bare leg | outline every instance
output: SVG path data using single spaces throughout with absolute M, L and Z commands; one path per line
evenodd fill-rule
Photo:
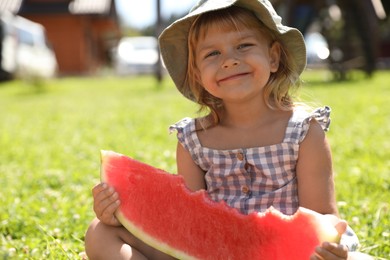
M 175 259 L 147 245 L 133 235 L 122 226 L 118 227 L 105 225 L 96 219 L 90 225 L 85 238 L 85 249 L 90 260 L 101 259 L 108 259 L 112 260 L 117 259 L 137 259 L 141 260 L 148 259 L 156 259 L 160 260 L 167 259 Z

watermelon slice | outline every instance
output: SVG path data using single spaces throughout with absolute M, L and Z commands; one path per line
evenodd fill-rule
M 324 241 L 338 242 L 340 237 L 333 225 L 322 215 L 302 207 L 293 216 L 287 216 L 272 208 L 263 213 L 242 214 L 223 203 L 218 203 L 211 200 L 205 191 L 192 192 L 187 189 L 181 176 L 170 174 L 164 171 L 117 153 L 109 151 L 101 151 L 102 165 L 101 175 L 102 181 L 115 188 L 118 193 L 121 203 L 116 215 L 125 228 L 146 243 L 170 255 L 180 259 L 260 259 L 264 260 L 287 259 L 308 259 L 317 245 Z

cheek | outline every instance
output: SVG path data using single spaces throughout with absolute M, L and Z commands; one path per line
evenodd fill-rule
M 202 65 L 200 66 L 198 66 L 196 72 L 196 76 L 198 79 L 200 83 L 202 83 L 207 79 L 209 72 L 209 71 L 206 66 Z
M 199 83 L 203 88 L 204 89 L 208 92 L 213 92 L 213 90 L 215 87 L 215 82 L 213 81 L 213 77 L 210 75 L 209 70 L 205 69 L 200 73 L 198 79 L 199 77 Z
M 203 72 L 201 65 L 200 67 L 198 63 L 196 63 L 195 65 L 194 72 L 193 70 L 194 77 L 198 83 L 202 83 L 202 73 L 203 75 L 202 70 Z
M 190 64 L 192 65 L 190 71 L 188 72 L 192 75 L 189 76 L 192 78 L 192 83 L 194 83 L 201 84 L 202 82 L 201 75 L 199 67 L 199 63 L 195 60 Z
M 193 72 L 193 77 L 195 80 L 195 82 L 201 84 L 202 81 L 200 72 L 199 71 L 196 67 Z

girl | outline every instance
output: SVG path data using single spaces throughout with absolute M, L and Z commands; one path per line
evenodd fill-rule
M 335 198 L 330 148 L 324 134 L 328 127 L 330 108 L 324 107 L 310 114 L 294 103 L 291 94 L 306 63 L 305 45 L 300 31 L 281 25 L 281 19 L 267 0 L 208 0 L 199 2 L 188 15 L 174 23 L 164 31 L 160 37 L 161 52 L 166 66 L 179 91 L 186 97 L 200 104 L 201 108 L 210 112 L 207 116 L 194 119 L 185 118 L 170 128 L 178 132 L 177 159 L 178 174 L 183 176 L 188 187 L 192 190 L 206 189 L 212 199 L 225 201 L 245 214 L 255 211 L 264 211 L 271 205 L 286 214 L 292 214 L 301 206 L 333 217 L 336 227 L 342 235 L 346 229 L 346 222 L 338 220 Z M 113 214 L 119 205 L 118 196 L 113 189 L 104 184 L 99 184 L 93 189 L 94 207 L 97 219 L 93 221 L 86 235 L 86 252 L 91 259 L 169 259 L 170 257 L 144 244 L 123 228 Z M 348 259 L 348 250 L 346 246 L 325 242 L 314 251 L 311 259 Z

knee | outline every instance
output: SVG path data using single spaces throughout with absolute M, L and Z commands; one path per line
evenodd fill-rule
M 99 219 L 94 219 L 89 226 L 85 235 L 85 251 L 89 259 L 98 259 L 99 252 L 102 250 L 104 241 L 104 233 L 105 225 L 98 220 Z
M 137 259 L 146 259 L 141 252 L 145 251 L 143 246 L 139 246 L 144 243 L 139 242 L 135 237 L 122 226 L 119 227 L 107 225 L 101 222 L 97 219 L 94 219 L 89 226 L 85 235 L 85 251 L 89 259 L 93 260 L 100 259 L 117 259 L 121 258 L 128 259 L 132 256 Z M 139 252 L 137 248 L 142 249 Z

